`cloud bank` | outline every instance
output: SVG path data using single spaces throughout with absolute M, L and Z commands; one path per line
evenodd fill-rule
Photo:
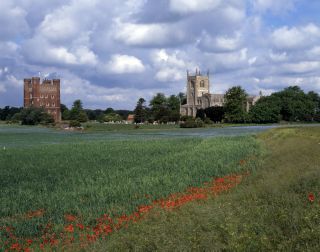
M 194 71 L 197 67 L 204 71 L 211 70 L 211 92 L 224 92 L 233 85 L 242 85 L 249 93 L 256 94 L 260 91 L 267 93 L 281 89 L 289 85 L 299 85 L 307 91 L 312 90 L 320 92 L 320 20 L 319 16 L 320 4 L 315 1 L 283 0 L 274 1 L 270 0 L 160 0 L 156 1 L 148 0 L 60 0 L 52 1 L 30 0 L 2 0 L 0 6 L 0 107 L 7 105 L 22 106 L 22 88 L 23 78 L 34 76 L 53 76 L 60 77 L 62 81 L 62 102 L 70 106 L 75 99 L 81 99 L 86 107 L 95 108 L 104 108 L 108 107 L 132 109 L 140 96 L 148 99 L 158 92 L 173 94 L 185 90 L 186 70 Z

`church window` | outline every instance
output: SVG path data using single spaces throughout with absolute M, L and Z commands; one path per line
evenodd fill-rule
M 54 99 L 54 95 L 51 95 L 51 99 Z
M 52 103 L 53 108 L 55 105 L 55 103 Z
M 200 87 L 203 87 L 201 88 L 205 87 L 205 83 L 203 79 L 200 83 Z

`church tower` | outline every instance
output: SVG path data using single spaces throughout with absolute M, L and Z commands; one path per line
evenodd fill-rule
M 201 106 L 201 101 L 199 98 L 206 94 L 210 94 L 210 86 L 209 71 L 206 75 L 202 75 L 200 71 L 196 70 L 196 71 L 195 75 L 189 75 L 189 71 L 187 74 L 187 103 L 188 107 L 187 110 L 182 114 L 189 115 L 195 117 L 197 112 L 197 107 Z

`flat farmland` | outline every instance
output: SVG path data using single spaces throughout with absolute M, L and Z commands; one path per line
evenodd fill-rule
M 174 135 L 172 131 L 158 132 L 152 132 L 140 131 L 134 134 L 80 133 L 67 133 L 51 129 L 37 128 L 1 126 L 0 135 L 0 181 L 1 185 L 0 198 L 0 226 L 13 228 L 12 234 L 18 243 L 22 238 L 37 241 L 44 228 L 49 224 L 54 226 L 55 232 L 63 231 L 68 222 L 66 215 L 76 216 L 85 225 L 89 225 L 102 215 L 117 216 L 133 212 L 140 206 L 151 204 L 155 200 L 167 197 L 174 193 L 184 191 L 187 187 L 198 186 L 215 178 L 229 174 L 242 172 L 243 168 L 240 161 L 245 159 L 259 156 L 261 152 L 260 143 L 250 134 L 251 130 L 242 130 L 238 136 L 227 136 L 228 133 L 219 133 L 220 137 L 207 137 L 209 131 L 180 131 Z M 257 162 L 253 161 L 245 169 L 254 169 Z M 2 232 L 2 242 L 10 245 L 6 236 Z

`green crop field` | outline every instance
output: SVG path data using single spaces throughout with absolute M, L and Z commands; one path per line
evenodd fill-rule
M 12 227 L 16 238 L 32 239 L 36 240 L 43 228 L 49 223 L 54 226 L 55 231 L 60 232 L 67 223 L 63 215 L 70 214 L 77 216 L 87 226 L 104 213 L 114 216 L 133 212 L 138 206 L 150 204 L 153 200 L 162 198 L 176 192 L 180 192 L 191 186 L 198 186 L 207 181 L 211 181 L 215 177 L 241 171 L 242 167 L 238 161 L 260 155 L 261 151 L 260 145 L 254 136 L 248 135 L 228 137 L 195 137 L 191 133 L 191 137 L 173 136 L 169 134 L 156 137 L 148 135 L 120 135 L 89 133 L 69 133 L 41 128 L 16 127 L 2 126 L 0 130 L 0 181 L 1 185 L 0 198 L 0 227 Z M 29 212 L 42 212 L 37 218 L 26 218 Z M 0 244 L 8 238 L 1 229 Z M 257 164 L 254 160 L 246 169 L 254 169 Z

